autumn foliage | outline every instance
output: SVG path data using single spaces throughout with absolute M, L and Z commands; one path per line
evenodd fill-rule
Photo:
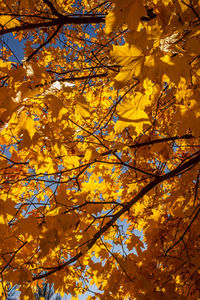
M 200 200 L 199 196 L 200 128 L 200 0 L 115 0 L 111 1 L 61 0 L 0 0 L 0 7 L 0 146 L 0 281 L 0 298 L 5 300 L 9 286 L 18 284 L 21 299 L 33 299 L 37 286 L 42 286 L 43 281 L 54 285 L 55 292 L 70 294 L 73 300 L 88 291 L 94 290 L 86 299 L 152 299 L 200 299 Z M 21 48 L 12 47 L 14 38 Z M 22 60 L 18 58 L 19 48 L 23 56 Z

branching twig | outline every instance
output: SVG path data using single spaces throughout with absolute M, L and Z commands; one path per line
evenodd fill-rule
M 178 175 L 181 172 L 191 166 L 193 166 L 193 167 L 200 162 L 200 154 L 197 154 L 197 155 L 193 157 L 189 160 L 184 163 L 185 164 L 180 165 L 173 170 L 164 175 L 160 176 L 159 176 L 152 181 L 148 184 L 131 200 L 122 208 L 115 214 L 112 217 L 99 231 L 94 234 L 93 238 L 89 241 L 88 240 L 87 248 L 88 250 L 92 248 L 92 247 L 103 234 L 104 233 L 113 226 L 114 223 L 125 213 L 130 210 L 131 207 L 136 203 L 145 195 L 159 184 L 166 180 Z M 37 275 L 32 278 L 32 282 L 33 281 L 47 277 L 52 274 L 58 271 L 63 269 L 69 265 L 77 261 L 80 257 L 84 255 L 84 254 L 81 250 L 79 253 L 64 263 L 56 267 L 53 267 L 51 271 L 44 273 L 46 274 Z M 196 214 L 195 216 L 193 219 L 196 219 Z M 191 226 L 193 221 L 192 221 L 190 225 Z M 199 208 L 198 212 L 198 214 L 200 210 Z

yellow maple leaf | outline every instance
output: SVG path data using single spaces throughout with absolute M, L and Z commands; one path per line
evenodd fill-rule
M 170 146 L 166 143 L 162 143 L 158 144 L 155 144 L 151 146 L 151 150 L 154 154 L 155 152 L 158 153 L 160 155 L 160 159 L 163 163 L 164 162 L 169 158 L 170 150 L 171 150 Z
M 187 133 L 188 130 L 191 130 L 196 137 L 199 137 L 200 133 L 200 125 L 199 127 L 200 121 L 200 108 L 197 102 L 198 101 L 193 100 L 191 103 L 190 107 L 185 105 L 177 105 L 177 111 L 175 115 L 173 120 L 177 123 L 177 130 L 180 135 Z
M 107 34 L 111 33 L 114 29 L 117 23 L 117 16 L 115 12 L 109 12 L 107 16 L 106 17 L 106 28 L 105 30 Z
M 129 251 L 133 249 L 134 247 L 136 250 L 138 255 L 141 255 L 142 251 L 141 248 L 143 248 L 143 242 L 141 241 L 139 236 L 136 236 L 133 232 L 131 235 L 131 238 L 127 240 L 126 245 L 127 243 L 127 247 Z
M 129 126 L 135 127 L 134 128 L 137 134 L 139 134 L 142 132 L 144 123 L 145 124 L 150 124 L 150 122 L 147 114 L 144 110 L 137 108 L 137 106 L 132 102 L 134 101 L 125 101 L 117 107 L 117 113 L 119 118 L 116 123 L 115 126 L 115 132 L 121 132 L 126 128 Z
M 11 16 L 2 16 L 4 15 L 0 16 L 0 22 L 1 26 L 5 26 L 7 28 L 11 28 L 17 26 L 21 25 L 20 24 L 20 22 L 16 19 Z
M 141 74 L 144 61 L 144 56 L 141 49 L 135 46 L 136 45 L 131 45 L 128 43 L 124 44 L 126 45 L 118 46 L 113 46 L 113 51 L 110 52 L 111 56 L 115 57 L 116 61 L 120 64 L 122 68 L 118 74 L 115 78 L 116 82 L 116 88 L 120 88 L 124 85 L 131 81 L 134 77 L 138 78 Z
M 139 24 L 142 16 L 146 15 L 146 11 L 143 2 L 143 0 L 130 0 L 124 1 L 117 0 L 113 1 L 115 4 L 113 11 L 109 12 L 109 13 L 106 17 L 106 32 L 107 34 L 112 32 L 112 31 L 116 30 L 117 27 L 122 25 L 123 23 L 127 24 L 130 30 L 137 30 Z
M 30 116 L 28 116 L 25 121 L 23 127 L 25 129 L 26 129 L 31 139 L 32 139 L 32 138 L 34 135 L 36 131 L 35 122 Z
M 91 114 L 90 113 L 89 107 L 87 102 L 83 96 L 82 95 L 78 95 L 76 98 L 77 103 L 76 106 L 76 113 L 81 115 L 84 119 L 89 118 Z
M 85 154 L 85 159 L 87 162 L 94 161 L 96 159 L 100 159 L 101 157 L 99 153 L 97 152 L 95 148 L 91 146 L 92 147 L 88 147 Z

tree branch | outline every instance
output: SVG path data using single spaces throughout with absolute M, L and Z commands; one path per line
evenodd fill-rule
M 136 142 L 135 144 L 131 145 L 127 145 L 128 147 L 132 149 L 134 148 L 138 148 L 150 145 L 155 145 L 153 144 L 161 143 L 165 142 L 178 140 L 185 139 L 192 139 L 196 138 L 192 135 L 190 134 L 186 134 L 182 136 L 177 136 L 165 138 L 161 138 L 148 141 L 139 143 Z M 109 150 L 103 153 L 101 153 L 101 156 L 105 156 L 110 154 L 113 153 L 117 152 L 117 149 L 113 150 Z
M 190 139 L 194 138 L 194 136 L 190 134 L 186 134 L 182 136 L 177 136 L 165 138 L 162 138 L 153 140 L 140 143 L 137 143 L 133 145 L 129 145 L 129 148 L 135 148 L 139 147 L 146 146 L 159 143 L 164 142 L 173 141 L 183 139 Z
M 135 197 L 126 204 L 115 214 L 112 217 L 93 237 L 89 242 L 88 240 L 88 244 L 87 246 L 88 250 L 92 248 L 92 247 L 96 242 L 102 235 L 104 233 L 118 220 L 120 216 L 121 216 L 128 211 L 129 211 L 132 206 L 152 189 L 162 182 L 166 180 L 176 176 L 181 172 L 188 169 L 189 167 L 193 167 L 200 162 L 200 155 L 199 150 L 193 157 L 184 163 L 180 165 L 173 170 L 164 175 L 160 176 L 159 176 L 152 181 L 143 188 L 142 189 Z M 44 274 L 34 276 L 31 281 L 33 281 L 44 278 L 58 271 L 63 269 L 74 262 L 78 260 L 78 258 L 79 258 L 85 254 L 81 250 L 79 253 L 64 263 L 58 266 L 53 268 L 49 271 Z
M 167 256 L 168 252 L 172 249 L 177 245 L 178 245 L 180 241 L 183 241 L 184 237 L 190 228 L 192 224 L 195 220 L 200 212 L 200 209 L 198 209 L 195 215 L 189 224 L 187 228 L 178 240 L 179 241 L 177 241 L 165 251 L 165 256 Z
M 54 15 L 60 18 L 61 17 L 65 17 L 61 14 L 60 14 L 51 2 L 52 1 L 47 0 L 43 0 L 43 1 L 51 10 Z
M 98 78 L 105 77 L 109 74 L 105 72 L 106 73 L 94 74 L 86 76 L 79 76 L 75 77 L 63 78 L 55 80 L 56 81 L 62 82 L 66 82 L 67 80 L 67 82 L 71 81 L 71 82 L 79 80 L 87 80 L 85 79 L 89 80 L 94 78 Z
M 92 16 L 84 15 L 82 16 L 66 16 L 58 18 L 53 19 L 52 21 L 36 23 L 29 24 L 25 24 L 18 26 L 13 27 L 0 30 L 0 36 L 5 34 L 10 33 L 18 32 L 26 30 L 35 29 L 44 27 L 45 28 L 59 25 L 63 25 L 82 24 L 94 24 L 105 23 L 105 15 L 98 15 Z

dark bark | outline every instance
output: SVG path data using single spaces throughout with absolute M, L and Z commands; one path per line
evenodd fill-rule
M 85 15 L 81 16 L 66 16 L 58 18 L 56 18 L 50 21 L 34 23 L 24 24 L 22 25 L 0 30 L 0 36 L 5 34 L 8 33 L 13 33 L 28 30 L 40 28 L 45 28 L 60 25 L 87 24 L 94 24 L 105 23 L 105 15 L 97 15 L 93 16 L 88 15 Z

